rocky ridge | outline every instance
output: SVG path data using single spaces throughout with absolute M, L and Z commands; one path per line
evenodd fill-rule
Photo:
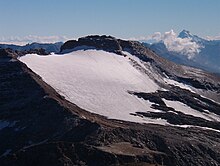
M 211 165 L 216 166 L 220 164 L 220 133 L 215 131 L 205 129 L 196 127 L 186 128 L 182 128 L 174 126 L 165 126 L 149 124 L 141 124 L 115 120 L 110 120 L 102 116 L 90 113 L 67 101 L 37 75 L 30 70 L 25 64 L 16 59 L 15 53 L 2 49 L 0 59 L 0 143 L 0 165 L 9 165 L 13 166 L 22 165 L 65 165 L 69 166 L 78 165 L 174 165 L 182 166 L 187 165 Z M 178 81 L 183 81 L 195 87 L 198 87 L 204 90 L 212 91 L 215 96 L 219 95 L 219 79 L 211 74 L 200 71 L 182 66 L 177 65 L 159 57 L 153 52 L 137 42 L 120 40 L 112 37 L 102 36 L 89 36 L 75 41 L 68 41 L 61 48 L 61 53 L 66 50 L 81 49 L 85 46 L 116 53 L 122 56 L 126 56 L 122 51 L 128 51 L 141 59 L 155 71 L 161 75 L 165 74 L 173 78 Z M 219 130 L 219 122 L 209 122 L 193 117 L 183 115 L 177 116 L 169 111 L 177 112 L 164 104 L 162 98 L 189 103 L 187 100 L 192 100 L 191 107 L 196 107 L 200 109 L 206 108 L 219 115 L 219 104 L 187 90 L 182 89 L 178 87 L 169 85 L 169 91 L 147 94 L 143 92 L 129 92 L 132 94 L 155 103 L 152 107 L 158 107 L 167 114 L 147 114 L 144 112 L 137 112 L 136 116 L 148 116 L 152 117 L 165 116 L 171 124 L 184 124 L 207 127 Z M 208 77 L 204 81 L 204 75 Z M 198 72 L 195 76 L 194 70 Z M 196 101 L 196 97 L 200 102 Z

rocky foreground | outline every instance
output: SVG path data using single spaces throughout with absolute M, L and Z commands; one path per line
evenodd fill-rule
M 160 98 L 171 99 L 191 103 L 191 107 L 208 110 L 220 116 L 220 106 L 215 102 L 195 94 L 187 90 L 172 86 L 166 87 L 172 89 L 168 92 L 158 92 L 150 94 L 133 92 L 129 92 L 145 100 L 150 100 L 157 104 L 151 107 L 156 107 L 166 112 L 165 114 L 151 114 L 144 112 L 138 112 L 133 116 L 160 117 L 164 116 L 171 124 L 180 125 L 194 125 L 194 127 L 186 128 L 174 126 L 167 126 L 148 124 L 143 124 L 114 120 L 110 120 L 102 116 L 90 113 L 67 101 L 24 64 L 17 59 L 17 53 L 6 50 L 1 50 L 0 63 L 0 166 L 24 166 L 28 165 L 37 166 L 59 166 L 88 165 L 92 166 L 113 165 L 141 165 L 146 166 L 161 165 L 176 166 L 196 165 L 201 166 L 208 165 L 216 166 L 220 165 L 220 123 L 207 121 L 197 118 L 180 114 L 176 115 L 174 110 L 166 106 Z M 74 41 L 66 43 L 61 47 L 62 51 L 66 50 L 77 49 L 81 46 L 86 45 L 123 55 L 122 48 L 127 48 L 134 54 L 153 65 L 158 73 L 164 73 L 178 80 L 182 80 L 190 82 L 195 87 L 199 88 L 198 92 L 208 95 L 212 95 L 212 99 L 218 99 L 220 89 L 219 86 L 219 78 L 207 73 L 197 74 L 196 76 L 190 73 L 186 77 L 182 66 L 176 65 L 165 65 L 169 62 L 157 56 L 149 50 L 135 42 L 126 42 L 118 39 L 116 43 L 114 38 L 109 39 L 104 36 L 97 41 L 104 40 L 107 44 L 101 45 L 89 37 L 81 39 L 81 43 Z M 207 75 L 206 80 L 201 81 L 203 74 Z M 111 42 L 111 47 L 106 46 Z M 210 128 L 213 130 L 207 130 L 204 128 Z M 202 102 L 196 102 L 197 99 Z

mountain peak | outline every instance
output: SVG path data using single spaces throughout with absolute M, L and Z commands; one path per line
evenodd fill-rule
M 191 38 L 192 41 L 197 43 L 201 43 L 199 44 L 206 42 L 206 40 L 196 35 L 190 33 L 190 31 L 183 29 L 185 30 L 183 30 L 179 33 L 178 37 L 183 39 L 186 38 Z
M 179 33 L 178 37 L 183 38 L 189 38 L 193 36 L 190 32 L 190 31 L 183 29 L 185 30 L 183 30 Z

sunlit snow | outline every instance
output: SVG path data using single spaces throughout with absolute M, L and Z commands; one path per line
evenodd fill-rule
M 174 80 L 168 78 L 164 78 L 165 83 L 176 86 L 180 87 L 180 88 L 188 90 L 194 93 L 194 91 L 193 91 L 191 86 L 178 82 Z
M 191 108 L 185 104 L 178 101 L 172 101 L 164 99 L 163 100 L 168 107 L 172 107 L 173 108 L 177 111 L 181 112 L 185 114 L 195 116 L 193 117 L 198 117 L 211 121 L 220 121 L 220 117 L 216 114 L 210 112 L 206 110 L 203 110 L 206 112 L 201 112 Z
M 137 117 L 129 114 L 129 113 L 152 111 L 159 112 L 149 107 L 152 105 L 147 103 L 128 93 L 128 91 L 145 92 L 147 93 L 154 92 L 159 88 L 157 84 L 145 74 L 139 71 L 133 67 L 128 57 L 121 56 L 116 54 L 98 50 L 79 50 L 70 53 L 59 55 L 40 56 L 35 54 L 30 54 L 20 58 L 21 61 L 25 63 L 35 72 L 41 76 L 44 80 L 46 82 L 56 89 L 59 93 L 63 95 L 70 101 L 82 108 L 88 111 L 103 115 L 113 119 L 119 119 L 128 121 L 150 123 L 167 124 L 167 121 L 162 119 L 154 119 Z

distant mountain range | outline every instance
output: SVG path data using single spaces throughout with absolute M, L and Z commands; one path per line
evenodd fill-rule
M 177 38 L 182 39 L 189 39 L 197 45 L 199 46 L 199 52 L 195 53 L 195 55 L 190 58 L 185 54 L 181 52 L 170 50 L 169 49 L 163 39 L 159 41 L 156 42 L 156 40 L 142 41 L 142 44 L 152 50 L 160 56 L 178 64 L 189 66 L 197 68 L 202 69 L 209 72 L 214 73 L 220 74 L 220 40 L 207 40 L 200 37 L 196 35 L 192 34 L 188 31 L 186 30 L 182 30 L 177 37 Z M 15 51 L 27 51 L 40 49 L 44 49 L 46 53 L 50 53 L 52 52 L 56 53 L 60 52 L 63 42 L 51 43 L 38 43 L 34 42 L 34 43 L 24 45 L 24 46 L 9 44 L 0 44 L 0 49 L 4 49 L 9 48 Z
M 213 73 L 217 73 L 220 74 L 220 40 L 207 40 L 200 37 L 196 35 L 191 34 L 188 30 L 184 30 L 183 31 L 179 33 L 178 38 L 183 39 L 191 39 L 191 41 L 196 43 L 199 47 L 199 52 L 195 54 L 192 58 L 188 58 L 187 56 L 180 52 L 170 51 L 167 47 L 163 40 L 160 41 L 155 43 L 150 44 L 146 42 L 143 43 L 145 46 L 151 49 L 159 55 L 167 59 L 179 64 L 185 65 L 202 69 Z
M 0 44 L 0 48 L 4 49 L 9 48 L 15 51 L 15 50 L 18 51 L 28 51 L 38 49 L 44 49 L 47 53 L 54 52 L 56 53 L 60 51 L 60 48 L 63 43 L 64 42 L 50 43 L 38 43 L 34 42 L 34 43 L 24 45 L 24 46 L 15 45 L 11 44 Z

